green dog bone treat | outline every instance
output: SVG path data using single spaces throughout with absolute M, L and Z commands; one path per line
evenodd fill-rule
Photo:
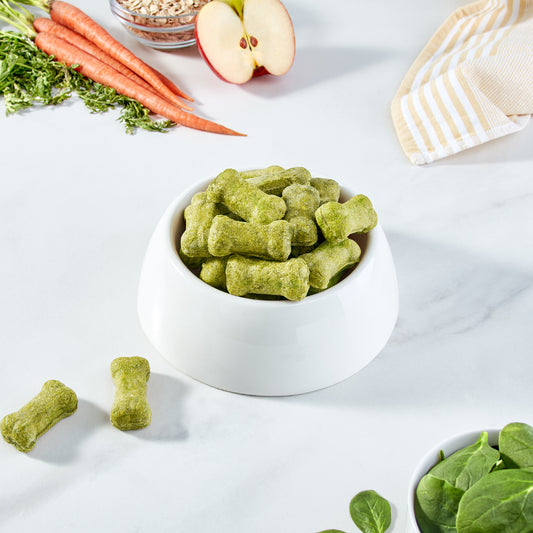
M 282 296 L 277 295 L 257 294 L 249 294 L 242 296 L 245 298 L 254 300 L 273 301 L 278 301 L 286 299 Z
M 207 194 L 204 190 L 200 192 L 196 193 L 192 196 L 191 200 L 190 205 L 199 205 L 204 204 L 207 200 Z
M 0 421 L 0 430 L 5 441 L 11 444 L 20 451 L 29 452 L 35 445 L 38 438 L 58 422 L 76 411 L 78 403 L 77 397 L 73 390 L 56 380 L 49 380 L 44 383 L 40 392 L 24 406 L 16 412 L 7 415 Z
M 248 179 L 247 181 L 266 193 L 273 195 L 280 196 L 285 188 L 296 183 L 304 184 L 309 184 L 311 179 L 311 175 L 309 171 L 303 167 L 294 167 L 288 169 L 257 176 Z
M 266 259 L 281 261 L 287 259 L 291 251 L 291 231 L 289 223 L 284 220 L 277 220 L 267 224 L 261 224 L 234 220 L 224 215 L 218 215 L 213 220 L 209 234 L 208 243 L 208 250 L 211 255 L 217 257 L 227 256 L 234 253 L 238 253 Z
M 294 184 L 285 188 L 282 193 L 282 197 L 287 206 L 286 213 L 284 219 L 290 223 L 292 235 L 292 246 L 309 246 L 315 244 L 318 238 L 318 233 L 314 218 L 314 214 L 320 203 L 320 197 L 318 191 L 310 185 Z
M 366 196 L 359 194 L 344 203 L 332 202 L 325 203 L 319 207 L 315 213 L 316 220 L 326 240 L 333 242 L 338 242 L 342 241 L 352 234 L 357 233 L 366 233 L 375 227 L 377 223 L 377 215 L 370 200 Z
M 318 232 L 316 224 L 312 219 L 302 216 L 298 216 L 293 218 L 289 221 L 293 246 L 309 246 L 315 244 L 318 239 Z
M 289 220 L 295 216 L 303 215 L 314 219 L 314 213 L 319 206 L 320 198 L 319 192 L 313 187 L 307 184 L 292 184 L 284 189 L 282 196 L 287 206 L 287 211 L 285 217 L 285 219 Z
M 214 257 L 206 260 L 203 264 L 199 276 L 204 282 L 214 287 L 222 290 L 226 290 L 226 276 L 225 271 L 228 257 Z
M 239 172 L 240 177 L 246 179 L 255 178 L 261 176 L 269 175 L 274 173 L 279 172 L 284 170 L 284 168 L 278 165 L 272 165 L 265 168 L 256 169 L 244 171 Z
M 131 430 L 144 428 L 151 423 L 151 411 L 146 398 L 147 384 L 150 374 L 149 362 L 144 358 L 135 356 L 133 357 L 120 357 L 113 360 L 111 364 L 111 375 L 117 389 L 111 410 L 110 418 L 113 425 L 120 430 Z
M 233 295 L 242 296 L 249 294 L 259 294 L 285 297 L 289 300 L 301 300 L 306 296 L 309 289 L 309 269 L 305 261 L 299 257 L 280 262 L 270 261 L 246 257 L 239 255 L 234 255 L 229 258 L 226 269 L 226 281 L 228 292 Z
M 219 204 L 209 201 L 206 193 L 202 192 L 194 195 L 189 206 L 184 210 L 184 215 L 186 228 L 181 237 L 181 247 L 180 251 L 186 258 L 209 257 L 208 247 L 207 245 L 209 230 L 214 217 L 225 212 L 225 209 Z
M 184 253 L 182 249 L 178 249 L 178 254 L 180 258 L 187 268 L 191 270 L 196 270 L 202 267 L 203 262 L 206 260 L 206 257 L 191 257 Z
M 267 224 L 275 220 L 282 219 L 285 213 L 286 207 L 285 203 L 281 198 L 266 193 L 255 186 L 248 180 L 243 179 L 235 169 L 226 169 L 215 178 L 207 188 L 207 196 L 210 201 L 223 203 L 231 212 L 237 215 L 246 221 L 251 222 Z
M 346 239 L 338 243 L 334 243 L 325 241 L 312 251 L 300 256 L 308 265 L 310 273 L 310 286 L 314 289 L 324 290 L 339 280 L 341 274 L 346 270 L 354 265 L 360 260 L 361 250 L 357 243 L 351 239 Z
M 201 205 L 210 202 L 207 195 L 207 191 L 202 191 L 193 195 L 190 205 Z M 239 218 L 231 212 L 224 204 L 220 203 L 216 203 L 217 210 L 219 211 L 219 214 L 224 214 L 235 218 Z
M 308 253 L 312 251 L 316 248 L 317 244 L 313 245 L 307 246 L 292 246 L 291 253 L 289 257 L 298 257 L 302 255 L 303 254 Z
M 338 182 L 332 179 L 315 177 L 310 180 L 310 184 L 317 189 L 320 195 L 320 205 L 331 201 L 338 202 L 340 197 L 340 186 Z

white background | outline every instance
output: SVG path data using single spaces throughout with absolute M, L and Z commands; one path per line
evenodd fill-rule
M 532 128 L 424 167 L 412 167 L 401 150 L 391 122 L 390 103 L 405 73 L 434 31 L 462 1 L 389 0 L 374 2 L 285 0 L 296 31 L 297 53 L 293 69 L 282 78 L 260 77 L 241 87 L 224 83 L 214 76 L 194 48 L 165 53 L 139 46 L 114 19 L 105 1 L 75 0 L 77 4 L 141 57 L 193 94 L 197 113 L 248 134 L 246 138 L 225 137 L 176 127 L 167 134 L 141 132 L 129 137 L 114 114 L 92 115 L 75 99 L 56 108 L 36 108 L 15 116 L 1 117 L 0 268 L 0 417 L 18 409 L 38 392 L 46 379 L 58 379 L 74 389 L 79 397 L 78 411 L 46 433 L 28 455 L 0 441 L 0 531 L 25 531 L 229 533 L 312 533 L 331 528 L 356 531 L 347 511 L 350 498 L 363 489 L 375 489 L 393 504 L 393 533 L 405 531 L 408 480 L 419 458 L 437 442 L 457 432 L 501 426 L 514 420 L 531 423 L 533 234 Z M 390 342 L 371 364 L 339 385 L 315 393 L 287 398 L 254 398 L 222 392 L 189 379 L 166 363 L 143 336 L 136 314 L 137 282 L 146 245 L 163 211 L 184 188 L 228 168 L 255 168 L 268 165 L 305 166 L 316 175 L 327 175 L 372 198 L 390 242 L 397 269 L 400 293 L 400 315 Z M 149 359 L 152 371 L 148 394 L 154 421 L 145 431 L 120 433 L 107 420 L 115 389 L 108 370 L 112 358 L 139 354 Z

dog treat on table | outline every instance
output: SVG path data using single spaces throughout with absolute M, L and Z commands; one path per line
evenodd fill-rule
M 274 296 L 282 296 L 290 300 L 301 300 L 306 296 L 309 289 L 309 269 L 305 261 L 299 257 L 280 262 L 251 258 L 233 254 L 228 260 L 226 268 L 226 285 L 229 293 L 238 296 L 244 296 L 250 294 L 258 294 Z
M 310 273 L 310 286 L 314 289 L 323 290 L 329 287 L 333 281 L 337 282 L 337 278 L 349 268 L 353 266 L 360 260 L 361 250 L 358 244 L 351 239 L 346 239 L 338 243 L 334 243 L 327 241 L 323 242 L 311 252 L 298 256 L 307 263 Z
M 285 188 L 282 193 L 282 197 L 286 204 L 287 208 L 284 219 L 288 221 L 290 225 L 292 234 L 292 246 L 309 246 L 315 244 L 318 239 L 318 232 L 315 220 L 314 214 L 320 203 L 320 196 L 318 191 L 310 185 L 294 184 Z
M 214 287 L 222 290 L 226 290 L 226 276 L 225 271 L 228 257 L 215 257 L 207 259 L 203 264 L 199 276 L 204 282 Z
M 211 256 L 221 257 L 230 255 L 234 253 L 240 253 L 257 257 L 282 261 L 288 258 L 291 251 L 291 231 L 289 223 L 284 220 L 277 220 L 267 224 L 263 224 L 234 220 L 224 215 L 218 215 L 213 220 L 209 234 L 208 243 L 208 249 Z
M 266 193 L 273 195 L 280 196 L 285 188 L 296 183 L 305 184 L 309 184 L 311 179 L 311 175 L 309 171 L 303 167 L 294 167 L 288 169 L 261 175 L 260 175 L 247 179 L 248 182 L 254 185 Z
M 319 207 L 315 213 L 316 220 L 326 240 L 333 242 L 338 242 L 342 241 L 352 234 L 359 233 L 366 233 L 375 227 L 377 223 L 377 215 L 370 200 L 366 196 L 359 194 L 344 203 L 332 202 L 325 203 Z
M 150 374 L 149 363 L 145 358 L 134 356 L 132 357 L 120 357 L 113 360 L 110 367 L 111 375 L 117 389 L 111 410 L 110 417 L 112 424 L 120 430 L 131 430 L 144 428 L 151 423 L 151 411 L 146 398 L 147 384 Z
M 247 179 L 254 178 L 260 176 L 269 175 L 284 170 L 284 168 L 278 165 L 273 165 L 263 168 L 244 171 L 239 172 L 240 177 Z
M 226 169 L 215 178 L 207 188 L 207 196 L 210 201 L 223 203 L 231 212 L 245 220 L 245 221 L 266 224 L 283 218 L 286 208 L 285 202 L 279 197 L 265 193 L 247 180 L 242 178 L 236 170 L 232 169 Z
M 16 412 L 7 415 L 0 421 L 0 430 L 4 439 L 20 451 L 29 452 L 35 445 L 39 437 L 62 419 L 71 415 L 76 411 L 78 403 L 77 397 L 73 390 L 56 380 L 50 380 L 45 382 L 39 394 Z
M 320 205 L 331 201 L 338 202 L 340 197 L 340 186 L 338 182 L 332 179 L 326 178 L 321 178 L 317 177 L 310 180 L 310 184 L 317 189 L 320 195 Z
M 194 195 L 189 206 L 185 209 L 184 214 L 186 228 L 181 238 L 181 251 L 185 259 L 191 259 L 210 256 L 207 244 L 209 231 L 213 218 L 218 215 L 226 212 L 225 208 L 219 204 L 208 200 L 207 193 L 202 192 Z

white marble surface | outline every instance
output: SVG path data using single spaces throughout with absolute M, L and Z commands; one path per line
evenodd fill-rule
M 455 433 L 481 427 L 499 427 L 510 421 L 533 422 L 531 411 L 533 279 L 533 128 L 424 168 L 412 167 L 401 151 L 391 124 L 389 105 L 399 83 L 423 45 L 450 12 L 467 2 L 444 0 L 428 8 L 426 0 L 338 1 L 333 8 L 319 1 L 285 0 L 297 32 L 297 56 L 293 69 L 284 78 L 261 78 L 239 88 L 216 79 L 194 50 L 166 53 L 139 47 L 113 19 L 105 1 L 76 0 L 79 5 L 145 59 L 181 83 L 195 97 L 202 114 L 249 134 L 247 138 L 228 138 L 177 128 L 167 134 L 126 135 L 114 115 L 90 115 L 77 100 L 53 109 L 37 109 L 1 120 L 0 269 L 0 416 L 20 408 L 50 378 L 59 379 L 78 392 L 79 410 L 46 433 L 27 456 L 0 441 L 0 530 L 13 533 L 35 531 L 238 533 L 312 533 L 331 528 L 355 532 L 347 508 L 352 495 L 372 487 L 393 503 L 393 533 L 405 531 L 407 482 L 418 460 L 435 443 Z M 250 168 L 269 164 L 300 165 L 335 178 L 373 198 L 396 261 L 400 292 L 400 317 L 389 344 L 375 360 L 355 376 L 329 389 L 301 396 L 269 399 L 228 394 L 190 380 L 168 365 L 144 338 L 135 312 L 138 275 L 147 241 L 164 209 L 183 188 L 226 167 Z M 107 420 L 115 389 L 109 375 L 110 360 L 121 355 L 147 356 L 153 369 L 148 393 L 153 412 L 153 424 L 143 431 L 120 433 Z

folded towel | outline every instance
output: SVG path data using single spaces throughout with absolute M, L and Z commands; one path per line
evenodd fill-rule
M 481 0 L 456 10 L 433 36 L 408 72 L 392 102 L 392 117 L 402 148 L 412 163 L 418 165 L 428 163 L 524 128 L 533 112 L 533 0 Z

